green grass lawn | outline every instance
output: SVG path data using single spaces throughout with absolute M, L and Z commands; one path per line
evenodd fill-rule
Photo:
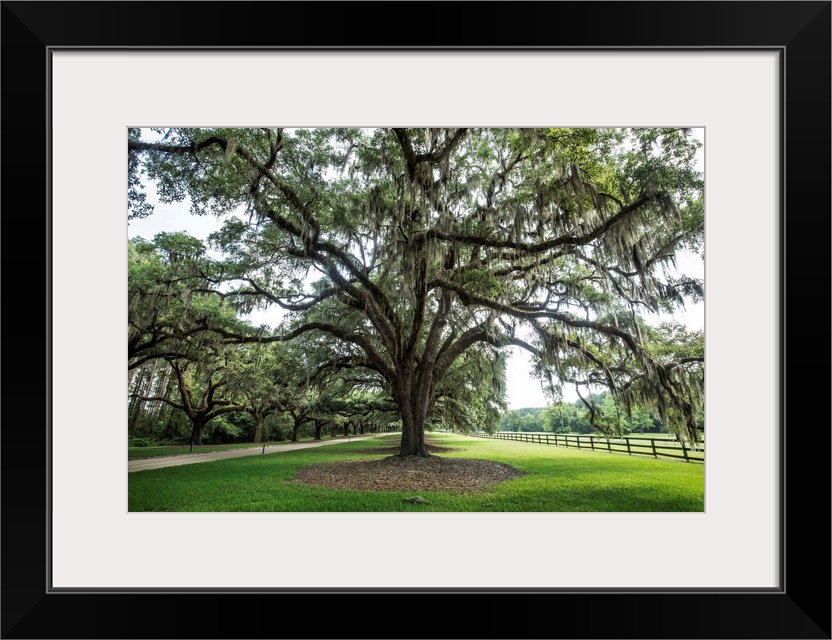
M 479 493 L 436 491 L 417 492 L 427 503 L 414 505 L 403 501 L 415 492 L 376 492 L 321 488 L 299 484 L 292 480 L 294 472 L 308 464 L 372 457 L 359 449 L 390 447 L 399 443 L 399 434 L 325 447 L 128 473 L 128 511 L 149 511 L 245 512 L 254 511 L 295 512 L 571 512 L 576 511 L 615 512 L 704 512 L 704 465 L 698 464 L 532 444 L 465 437 L 451 434 L 429 434 L 433 444 L 464 449 L 438 455 L 491 460 L 505 463 L 524 471 L 526 475 Z M 387 456 L 388 452 L 380 451 L 378 457 Z

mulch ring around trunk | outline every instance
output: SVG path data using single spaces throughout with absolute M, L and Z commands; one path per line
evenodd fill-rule
M 321 487 L 371 491 L 452 491 L 467 492 L 484 490 L 502 482 L 523 476 L 523 472 L 503 463 L 475 459 L 408 456 L 404 457 L 393 456 L 374 460 L 355 460 L 312 464 L 298 470 L 294 476 L 295 482 Z
M 370 454 L 383 454 L 398 455 L 401 450 L 400 446 L 394 447 L 372 448 L 347 450 L 343 453 L 351 454 L 355 453 Z M 455 452 L 462 451 L 465 449 L 426 444 L 427 451 L 432 454 L 438 453 Z

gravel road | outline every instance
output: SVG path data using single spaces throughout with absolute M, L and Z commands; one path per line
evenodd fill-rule
M 256 455 L 262 455 L 264 451 L 262 447 L 252 447 L 252 448 L 213 452 L 186 454 L 144 459 L 128 460 L 128 471 L 130 472 L 190 464 L 207 462 L 231 458 Z M 266 445 L 265 454 L 269 454 L 321 446 L 332 445 L 344 442 L 372 438 L 372 435 L 352 436 L 348 441 L 341 438 L 334 440 L 324 440 L 312 442 Z

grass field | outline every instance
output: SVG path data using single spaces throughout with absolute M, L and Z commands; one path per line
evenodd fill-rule
M 420 505 L 403 502 L 415 492 L 380 492 L 322 488 L 295 483 L 292 475 L 300 468 L 314 463 L 374 457 L 358 450 L 388 447 L 399 442 L 399 434 L 325 447 L 129 473 L 128 478 L 128 511 L 151 511 L 244 512 L 257 511 L 292 512 L 581 512 L 700 512 L 704 510 L 704 465 L 514 442 L 462 437 L 454 434 L 430 434 L 434 444 L 463 449 L 439 455 L 491 460 L 506 463 L 527 474 L 477 494 L 441 491 L 417 492 L 426 502 Z M 377 457 L 390 455 L 381 450 Z

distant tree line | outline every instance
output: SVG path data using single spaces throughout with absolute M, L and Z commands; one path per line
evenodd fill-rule
M 166 444 L 218 444 L 289 440 L 296 441 L 300 438 L 360 434 L 382 431 L 395 422 L 396 415 L 388 400 L 373 392 L 349 387 L 350 382 L 342 379 L 332 382 L 324 388 L 294 388 L 290 385 L 275 385 L 276 392 L 256 397 L 246 380 L 235 376 L 236 372 L 231 367 L 213 380 L 217 391 L 209 398 L 211 384 L 188 366 L 180 381 L 174 370 L 181 363 L 155 359 L 132 372 L 128 388 L 130 392 L 128 407 L 128 437 L 131 445 Z M 182 401 L 183 394 L 194 398 L 189 406 Z
M 625 407 L 617 406 L 611 393 L 604 392 L 600 394 L 593 394 L 586 398 L 577 400 L 573 403 L 558 403 L 544 407 L 510 410 L 503 414 L 499 427 L 499 431 L 512 432 L 537 432 L 615 435 L 668 433 L 669 429 L 654 413 L 633 406 L 628 414 Z M 590 424 L 590 410 L 584 402 L 591 403 L 600 417 L 596 417 L 596 423 L 604 426 L 600 429 Z M 704 415 L 701 407 L 696 414 L 699 430 L 704 433 Z

